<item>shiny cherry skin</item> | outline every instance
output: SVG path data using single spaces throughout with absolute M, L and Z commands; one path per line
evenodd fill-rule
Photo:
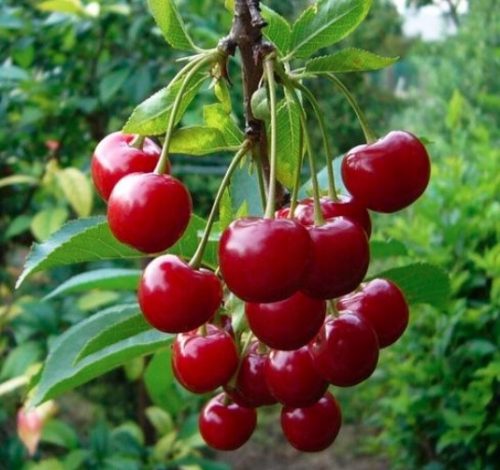
M 380 347 L 384 348 L 396 342 L 402 335 L 407 327 L 409 319 L 409 308 L 404 296 L 400 289 L 391 281 L 384 279 L 375 279 L 367 283 L 361 285 L 361 290 L 350 294 L 338 300 L 337 306 L 339 310 L 348 310 L 364 317 L 371 325 L 377 335 Z
M 326 312 L 326 301 L 311 298 L 299 292 L 284 300 L 272 303 L 246 303 L 245 308 L 246 317 L 249 325 L 255 336 L 268 346 L 274 349 L 290 351 L 297 349 L 307 344 L 316 335 L 323 324 Z
M 429 182 L 431 169 L 429 156 L 423 144 L 412 134 L 402 131 L 393 131 L 374 143 L 358 146 L 348 152 L 342 163 L 342 177 L 347 188 L 354 198 L 369 209 L 380 212 L 389 213 L 395 212 L 405 208 L 417 200 L 424 192 Z
M 360 224 L 370 238 L 372 227 L 370 216 L 367 209 L 352 198 L 351 196 L 341 195 L 337 200 L 333 200 L 327 197 L 322 197 L 320 201 L 323 217 L 326 219 L 342 216 Z M 299 202 L 295 211 L 294 217 L 297 221 L 306 226 L 310 226 L 314 225 L 314 205 L 313 198 L 308 198 Z M 277 212 L 277 216 L 281 218 L 286 218 L 289 216 L 290 208 L 286 207 L 281 209 Z
M 315 367 L 307 346 L 294 351 L 284 351 L 272 350 L 266 363 L 265 372 L 266 379 L 270 390 L 274 397 L 280 402 L 285 405 L 293 407 L 303 407 L 312 405 L 322 397 L 326 390 L 328 385 L 325 379 L 321 377 Z
M 223 451 L 228 451 L 235 450 L 243 445 L 249 440 L 255 429 L 257 422 L 257 414 L 255 409 L 243 407 L 233 402 L 223 393 L 221 393 L 210 400 L 201 411 L 199 418 L 199 429 L 202 436 L 206 443 L 212 448 Z
M 185 186 L 178 180 L 168 175 L 160 175 L 152 173 L 133 173 L 122 178 L 115 186 L 108 201 L 108 220 L 111 231 L 119 241 L 145 253 L 157 253 L 168 249 L 180 239 L 188 225 L 192 209 L 191 197 Z
M 125 134 L 121 132 L 114 132 L 103 139 L 97 146 L 94 152 L 91 162 L 91 172 L 94 184 L 101 197 L 107 202 L 114 186 L 125 176 L 132 173 L 148 173 L 153 172 L 159 160 L 161 149 L 154 141 L 148 138 L 145 139 L 142 149 L 136 148 L 130 145 L 136 136 L 129 134 Z
M 283 407 L 281 414 L 281 425 L 285 436 L 290 444 L 301 452 L 318 452 L 326 449 L 333 443 L 337 436 L 342 423 L 342 418 L 340 406 L 335 399 L 330 393 L 326 393 L 318 402 L 309 407 L 301 408 Z
M 228 394 L 237 404 L 250 408 L 256 408 L 262 406 L 275 404 L 277 401 L 271 393 L 265 378 L 264 370 L 268 355 L 259 351 L 259 342 L 253 342 L 241 360 L 241 364 L 238 373 L 234 390 L 228 387 L 224 388 Z
M 360 383 L 369 377 L 375 369 L 378 361 L 379 349 L 377 337 L 375 332 L 367 320 L 360 316 L 347 312 L 338 317 L 327 319 L 319 334 L 309 345 L 309 349 L 314 365 L 321 376 L 333 385 L 344 387 L 353 386 Z
M 306 229 L 296 221 L 285 219 L 271 219 L 250 217 L 234 221 L 224 232 L 221 238 L 219 246 L 219 258 L 221 273 L 228 287 L 236 296 L 248 302 L 274 302 L 286 299 L 300 289 L 309 265 L 311 253 L 311 241 Z
M 353 291 L 362 281 L 368 269 L 370 256 L 368 240 L 366 234 L 360 225 L 344 217 L 337 217 L 332 219 L 328 219 L 323 226 L 312 226 L 308 228 L 313 244 L 313 257 L 311 265 L 303 286 L 302 291 L 310 297 L 322 299 L 332 299 Z
M 178 333 L 190 331 L 202 325 L 211 319 L 221 305 L 223 296 L 221 281 L 213 272 L 203 269 L 197 270 L 189 266 L 185 261 L 174 255 L 163 255 L 153 260 L 145 269 L 139 284 L 138 298 L 141 309 L 146 319 L 154 328 L 167 333 Z
M 227 383 L 238 369 L 238 355 L 235 342 L 227 332 L 213 325 L 208 324 L 206 335 L 197 330 L 178 335 L 173 343 L 172 350 L 172 365 L 175 377 L 189 391 L 200 394 L 210 392 Z

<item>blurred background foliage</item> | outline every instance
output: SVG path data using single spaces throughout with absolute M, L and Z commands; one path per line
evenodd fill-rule
M 179 65 L 152 22 L 143 0 L 83 2 L 76 0 L 25 1 L 3 0 L 0 9 L 0 160 L 0 332 L 0 469 L 103 469 L 178 468 L 167 463 L 182 458 L 184 468 L 224 469 L 226 464 L 208 460 L 196 430 L 195 413 L 201 401 L 171 383 L 165 352 L 149 361 L 138 360 L 61 398 L 57 403 L 58 413 L 45 427 L 39 451 L 30 458 L 16 436 L 15 412 L 25 397 L 25 385 L 47 353 L 48 345 L 67 327 L 127 294 L 114 291 L 69 295 L 41 303 L 38 299 L 76 270 L 68 268 L 37 276 L 27 289 L 14 294 L 13 285 L 31 241 L 44 239 L 69 218 L 104 212 L 104 205 L 94 195 L 88 176 L 90 157 L 97 141 L 109 132 L 120 128 L 134 106 L 171 79 Z M 357 428 L 354 453 L 371 455 L 386 468 L 494 470 L 500 460 L 500 352 L 500 248 L 497 241 L 500 228 L 500 134 L 498 127 L 500 107 L 498 5 L 496 0 L 471 0 L 468 12 L 457 19 L 458 33 L 437 42 L 425 43 L 402 36 L 402 18 L 389 0 L 377 0 L 368 19 L 346 43 L 387 55 L 401 56 L 403 60 L 383 73 L 345 77 L 379 134 L 393 128 L 405 128 L 427 139 L 433 160 L 433 179 L 426 196 L 412 208 L 394 217 L 375 217 L 376 237 L 400 240 L 408 246 L 408 258 L 441 264 L 451 275 L 453 299 L 441 309 L 422 307 L 413 309 L 410 329 L 398 344 L 382 354 L 379 370 L 368 383 L 339 393 L 348 426 Z M 348 106 L 327 82 L 314 83 L 338 155 L 362 141 L 362 134 Z M 174 172 L 187 182 L 194 196 L 198 214 L 206 213 L 226 159 L 215 156 L 196 160 L 174 157 Z M 178 2 L 194 37 L 202 44 L 212 45 L 229 29 L 231 18 L 224 10 L 222 0 L 188 0 Z M 273 0 L 268 3 L 289 18 L 295 17 L 306 2 Z M 236 115 L 241 117 L 241 89 L 235 84 L 232 97 Z M 195 120 L 199 114 L 195 105 L 185 121 Z M 318 135 L 314 142 L 319 154 L 321 147 Z M 201 102 L 210 100 L 209 93 L 200 97 Z M 419 6 L 432 2 L 409 2 Z

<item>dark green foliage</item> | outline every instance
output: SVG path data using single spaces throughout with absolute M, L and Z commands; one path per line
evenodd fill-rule
M 382 227 L 382 233 L 407 242 L 413 256 L 420 256 L 443 267 L 451 274 L 452 300 L 442 309 L 421 308 L 413 310 L 411 324 L 407 334 L 397 346 L 382 355 L 383 371 L 373 383 L 364 387 L 358 400 L 366 405 L 372 398 L 374 406 L 366 411 L 365 419 L 377 427 L 379 435 L 371 441 L 370 451 L 388 453 L 397 468 L 456 469 L 495 469 L 500 457 L 498 443 L 500 438 L 499 415 L 500 384 L 499 317 L 500 308 L 499 257 L 500 209 L 498 203 L 500 180 L 498 171 L 500 134 L 494 122 L 500 110 L 494 98 L 500 92 L 494 69 L 498 70 L 498 59 L 490 54 L 495 35 L 495 20 L 488 1 L 471 2 L 471 11 L 457 35 L 442 43 L 421 46 L 411 64 L 416 73 L 408 110 L 393 121 L 399 126 L 403 125 L 432 140 L 430 151 L 433 156 L 433 179 L 427 195 L 410 211 Z M 376 223 L 383 224 L 382 216 Z

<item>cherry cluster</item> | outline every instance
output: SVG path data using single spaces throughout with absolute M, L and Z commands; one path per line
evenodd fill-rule
M 408 324 L 408 306 L 400 289 L 388 279 L 374 279 L 363 284 L 369 265 L 371 225 L 369 210 L 390 213 L 407 207 L 424 192 L 430 178 L 430 162 L 425 148 L 415 136 L 403 131 L 396 131 L 375 142 L 357 147 L 347 153 L 342 165 L 342 177 L 351 196 L 302 200 L 293 208 L 280 208 L 273 217 L 247 217 L 236 220 L 222 233 L 218 249 L 220 274 L 199 266 L 199 257 L 190 263 L 172 254 L 161 255 L 152 260 L 143 272 L 138 291 L 139 304 L 147 321 L 159 330 L 177 335 L 173 343 L 172 364 L 176 378 L 187 390 L 202 394 L 223 390 L 207 403 L 199 416 L 200 433 L 209 445 L 219 450 L 233 450 L 244 444 L 255 430 L 257 419 L 256 408 L 277 403 L 282 404 L 281 425 L 287 440 L 299 450 L 311 452 L 325 449 L 335 440 L 341 425 L 341 411 L 328 386 L 351 387 L 367 379 L 376 368 L 380 349 L 391 345 L 402 335 Z M 190 194 L 182 183 L 158 168 L 161 150 L 152 140 L 114 132 L 97 146 L 92 162 L 92 175 L 98 191 L 108 203 L 109 226 L 117 239 L 145 253 L 152 254 L 165 251 L 181 238 L 189 222 L 192 206 Z M 224 297 L 243 300 L 247 327 L 234 329 L 232 318 L 224 313 Z

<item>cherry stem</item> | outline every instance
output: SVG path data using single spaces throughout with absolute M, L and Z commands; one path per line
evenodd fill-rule
M 146 137 L 138 134 L 134 138 L 130 143 L 129 146 L 137 149 L 142 150 Z
M 304 154 L 302 150 L 302 141 L 300 144 L 300 149 L 301 149 L 295 172 L 294 184 L 291 196 L 289 218 L 293 220 L 295 210 L 297 206 L 298 202 L 298 198 L 300 189 L 301 179 L 301 174 L 304 158 Z M 292 100 L 293 102 L 293 97 L 292 97 L 288 87 L 285 87 L 285 95 L 287 100 Z
M 328 303 L 329 309 L 332 315 L 337 318 L 338 317 L 340 316 L 334 300 L 328 300 Z
M 263 342 L 259 341 L 258 344 L 258 352 L 263 355 L 267 353 L 268 352 L 268 348 Z
M 201 336 L 206 337 L 208 333 L 207 323 L 205 323 L 199 328 L 199 332 Z
M 173 81 L 174 82 L 185 74 L 187 75 L 184 78 L 174 101 L 170 115 L 162 151 L 159 161 L 155 169 L 155 174 L 164 174 L 168 168 L 169 160 L 169 148 L 175 126 L 178 113 L 185 91 L 193 77 L 199 72 L 199 70 L 209 63 L 214 61 L 214 53 L 207 54 L 190 62 L 181 70 Z
M 244 343 L 241 344 L 241 348 L 240 355 L 237 367 L 235 372 L 230 380 L 227 384 L 228 388 L 232 389 L 236 388 L 237 379 L 242 366 L 242 363 L 246 353 L 250 346 L 251 342 L 253 338 L 253 333 L 249 330 Z
M 264 66 L 265 74 L 268 85 L 270 100 L 271 124 L 270 162 L 269 189 L 266 209 L 264 218 L 273 219 L 275 215 L 276 199 L 276 186 L 277 164 L 277 114 L 276 91 L 276 86 L 274 74 L 274 56 L 270 55 L 264 59 Z
M 245 140 L 240 149 L 236 154 L 230 164 L 226 172 L 220 185 L 210 212 L 204 232 L 196 251 L 189 264 L 193 269 L 198 269 L 202 261 L 204 252 L 209 239 L 212 228 L 216 218 L 218 209 L 225 190 L 228 186 L 231 178 L 234 172 L 238 166 L 241 160 L 247 153 L 250 149 L 252 144 L 249 140 Z
M 258 184 L 261 203 L 263 209 L 265 212 L 267 197 L 267 191 L 265 178 L 265 174 L 263 165 L 261 155 L 254 149 L 253 161 L 255 162 L 258 180 Z
M 338 200 L 333 165 L 333 151 L 328 138 L 326 126 L 318 101 L 312 92 L 306 87 L 296 81 L 296 85 L 306 97 L 311 106 L 319 124 L 324 146 L 327 172 L 329 197 L 333 200 Z
M 337 87 L 346 98 L 353 109 L 357 117 L 362 129 L 367 143 L 372 143 L 376 141 L 377 137 L 368 124 L 368 121 L 366 117 L 359 104 L 354 96 L 344 84 L 340 79 L 333 74 L 330 73 L 326 75 Z
M 317 175 L 316 163 L 314 158 L 310 139 L 307 127 L 307 121 L 305 112 L 295 90 L 291 87 L 290 91 L 294 100 L 300 108 L 300 118 L 304 136 L 304 142 L 311 172 L 311 178 L 313 189 L 314 213 L 314 222 L 316 226 L 322 226 L 325 222 L 322 212 L 320 200 L 320 188 Z

